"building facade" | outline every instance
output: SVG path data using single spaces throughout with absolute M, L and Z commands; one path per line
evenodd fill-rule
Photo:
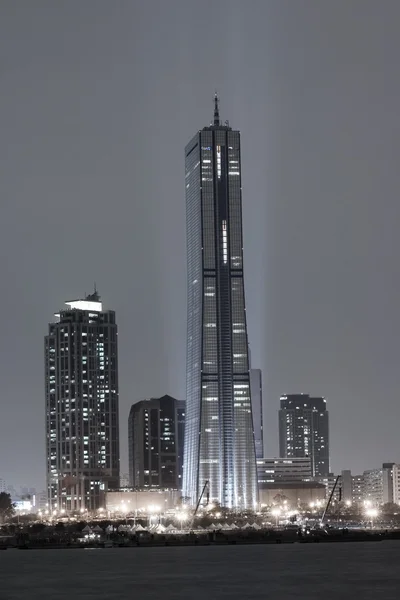
M 282 508 L 287 508 L 292 509 L 306 505 L 314 504 L 319 504 L 323 502 L 326 496 L 325 486 L 321 483 L 312 481 L 306 481 L 304 482 L 298 481 L 296 482 L 280 482 L 265 484 L 261 485 L 259 491 L 261 508 L 268 506 L 276 506 Z
M 363 496 L 365 504 L 373 506 L 380 506 L 383 502 L 383 469 L 372 469 L 364 471 L 363 476 L 364 488 L 364 492 Z
M 117 489 L 119 485 L 118 355 L 117 342 L 117 328 L 114 311 L 104 310 L 99 295 L 96 291 L 84 299 L 66 302 L 67 308 L 56 314 L 58 322 L 50 323 L 45 342 L 46 447 L 47 451 L 47 486 L 50 511 L 65 511 L 94 510 L 104 505 L 104 495 L 107 489 Z
M 352 475 L 350 470 L 342 470 L 341 475 L 340 483 L 341 495 L 341 500 L 348 505 L 353 504 L 353 484 Z
M 389 503 L 393 503 L 394 494 L 393 481 L 393 470 L 396 463 L 390 462 L 388 463 L 383 463 L 382 468 L 382 500 L 383 504 Z
M 364 475 L 352 475 L 352 503 L 359 505 L 363 503 L 364 499 Z
M 392 502 L 396 504 L 400 505 L 400 465 L 395 463 L 392 467 L 392 482 L 393 498 Z
M 261 369 L 254 369 L 250 368 L 250 386 L 253 422 L 255 446 L 256 459 L 261 459 L 264 455 L 263 426 L 262 388 L 262 374 Z
M 131 406 L 128 424 L 130 485 L 135 488 L 182 489 L 182 472 L 185 417 L 185 402 L 166 395 L 162 397 L 141 401 Z
M 324 398 L 313 398 L 306 394 L 283 395 L 280 400 L 279 423 L 279 440 L 281 457 L 288 458 L 309 456 L 311 460 L 312 476 L 327 478 L 330 471 L 329 444 L 329 415 Z
M 195 505 L 204 485 L 207 481 L 210 498 L 225 507 L 254 508 L 257 504 L 257 479 L 252 415 L 243 268 L 240 132 L 232 130 L 228 123 L 221 124 L 217 97 L 215 99 L 214 122 L 197 132 L 185 149 L 188 281 L 187 364 L 187 396 L 183 488 L 183 494 L 189 504 Z
M 180 507 L 181 503 L 181 493 L 177 490 L 151 488 L 144 490 L 133 490 L 128 489 L 117 491 L 111 491 L 106 493 L 106 510 L 112 513 L 124 514 L 126 517 L 133 514 L 142 518 L 148 515 L 161 515 L 167 511 L 173 510 Z
M 259 486 L 266 483 L 277 483 L 275 482 L 289 483 L 305 481 L 310 481 L 312 477 L 311 472 L 311 461 L 310 457 L 304 457 L 300 458 L 292 458 L 288 459 L 282 458 L 267 458 L 257 459 L 257 476 Z

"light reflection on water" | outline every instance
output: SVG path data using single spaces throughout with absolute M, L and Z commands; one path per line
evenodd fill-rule
M 136 598 L 142 600 L 155 599 L 216 600 L 223 599 L 236 600 L 273 599 L 342 600 L 352 599 L 361 600 L 398 600 L 400 596 L 400 542 L 339 543 L 206 547 L 128 548 L 103 549 L 94 551 L 82 550 L 9 550 L 0 552 L 0 600 L 71 600 L 86 599 L 107 600 Z

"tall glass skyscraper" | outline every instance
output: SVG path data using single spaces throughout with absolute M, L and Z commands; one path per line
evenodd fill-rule
M 254 369 L 250 368 L 250 386 L 252 406 L 253 423 L 255 443 L 256 460 L 264 457 L 263 425 L 262 387 L 262 374 L 261 369 Z
M 83 299 L 66 302 L 67 307 L 56 314 L 58 321 L 49 325 L 48 334 L 45 338 L 46 447 L 47 453 L 47 484 L 49 505 L 52 512 L 57 511 L 71 512 L 97 509 L 105 505 L 105 491 L 119 487 L 118 365 L 117 346 L 117 328 L 114 311 L 104 310 L 97 291 Z
M 196 133 L 185 149 L 188 277 L 187 392 L 183 481 L 183 494 L 190 504 L 195 504 L 207 480 L 210 501 L 215 501 L 226 507 L 251 508 L 256 507 L 258 494 L 251 402 L 243 269 L 240 132 L 232 130 L 228 123 L 220 124 L 218 97 L 215 97 L 214 119 L 212 124 Z

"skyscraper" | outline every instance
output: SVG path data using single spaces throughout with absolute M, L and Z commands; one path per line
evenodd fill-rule
M 81 509 L 94 510 L 102 505 L 105 490 L 119 487 L 119 442 L 117 328 L 114 311 L 104 310 L 97 291 L 83 299 L 66 302 L 67 308 L 56 314 L 59 322 L 49 324 L 48 334 L 45 338 L 45 374 L 47 453 L 47 483 L 49 503 L 52 511 L 76 511 Z
M 166 395 L 162 397 L 144 400 L 132 405 L 129 416 L 129 456 L 130 486 L 138 488 L 144 488 L 148 487 L 178 489 L 182 489 L 182 471 L 185 413 L 185 402 Z
M 183 494 L 191 504 L 195 504 L 207 480 L 210 499 L 226 507 L 254 508 L 257 502 L 257 480 L 251 402 L 243 267 L 240 133 L 220 121 L 218 100 L 215 96 L 214 120 L 210 126 L 198 131 L 185 148 L 187 230 L 188 290 L 187 367 L 187 395 L 183 485 Z
M 253 421 L 255 445 L 256 458 L 260 459 L 264 457 L 263 426 L 262 388 L 262 374 L 261 369 L 250 369 L 250 384 L 252 408 Z
M 311 460 L 312 472 L 313 477 L 329 477 L 329 414 L 326 408 L 326 400 L 322 398 L 313 398 L 306 394 L 283 395 L 280 400 L 279 425 L 280 456 L 289 458 L 309 456 Z

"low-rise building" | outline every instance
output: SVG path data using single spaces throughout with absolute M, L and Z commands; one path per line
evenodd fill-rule
M 273 483 L 263 484 L 259 489 L 259 500 L 261 507 L 286 503 L 291 509 L 306 505 L 314 504 L 325 501 L 325 486 L 321 483 L 313 481 L 304 482 L 299 481 L 290 483 Z
M 125 490 L 106 492 L 105 496 L 106 510 L 111 512 L 128 514 L 135 513 L 139 511 L 148 514 L 152 512 L 164 513 L 168 510 L 174 509 L 180 505 L 182 496 L 180 490 L 162 490 L 154 488 L 153 489 L 141 490 L 123 489 Z

